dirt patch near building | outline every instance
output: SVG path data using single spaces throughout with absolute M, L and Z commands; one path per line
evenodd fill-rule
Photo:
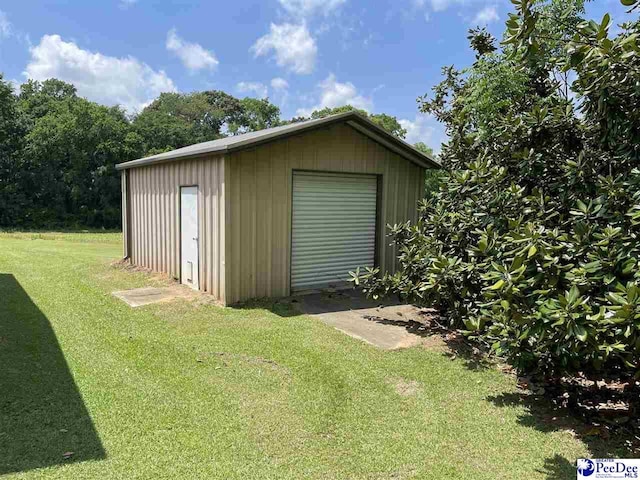
M 201 294 L 187 287 L 180 285 L 175 285 L 167 287 L 147 287 L 121 291 L 112 292 L 112 295 L 120 299 L 133 308 L 146 305 L 163 302 L 169 302 L 178 299 L 193 299 L 198 298 Z
M 414 380 L 408 380 L 401 377 L 397 377 L 389 380 L 389 384 L 393 386 L 397 394 L 403 397 L 409 397 L 417 395 L 421 390 L 421 384 Z

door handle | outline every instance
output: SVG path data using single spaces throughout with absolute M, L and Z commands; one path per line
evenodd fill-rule
M 193 239 L 194 241 L 198 241 L 198 237 L 193 237 Z

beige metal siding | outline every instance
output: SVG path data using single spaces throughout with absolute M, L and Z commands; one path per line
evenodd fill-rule
M 375 175 L 294 171 L 293 176 L 291 288 L 292 292 L 342 285 L 349 279 L 349 273 L 359 267 L 373 267 L 375 254 L 377 202 L 377 179 Z
M 129 182 L 130 242 L 132 263 L 179 278 L 180 272 L 180 237 L 179 210 L 180 186 L 198 185 L 200 289 L 225 301 L 225 276 L 224 271 L 225 249 L 225 238 L 224 234 L 225 214 L 224 158 L 210 156 L 201 158 L 128 169 Z
M 417 219 L 417 202 L 422 197 L 424 181 L 424 169 L 403 158 L 346 124 L 337 124 L 272 142 L 250 149 L 230 154 L 226 158 L 226 256 L 229 266 L 226 270 L 226 302 L 232 303 L 255 297 L 287 296 L 290 292 L 292 170 L 364 173 L 382 175 L 381 216 L 378 235 L 380 239 L 379 263 L 384 271 L 393 272 L 396 267 L 396 252 L 386 236 L 386 225 Z
M 129 226 L 128 224 L 130 216 L 129 211 L 128 186 L 128 180 L 129 176 L 127 171 L 123 170 L 121 173 L 121 202 L 122 224 L 123 252 L 123 257 L 126 258 L 130 256 L 129 241 L 130 237 Z

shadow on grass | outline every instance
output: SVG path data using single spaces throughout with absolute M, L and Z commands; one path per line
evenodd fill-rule
M 483 370 L 492 366 L 492 362 L 488 360 L 487 355 L 477 349 L 464 339 L 461 334 L 449 330 L 440 326 L 435 326 L 432 319 L 425 315 L 424 321 L 420 322 L 413 320 L 397 320 L 371 316 L 366 317 L 368 320 L 385 325 L 391 325 L 403 327 L 410 333 L 429 339 L 441 339 L 445 347 L 443 354 L 453 360 L 458 359 L 464 363 L 465 367 L 471 370 Z
M 362 310 L 362 318 L 367 321 L 385 325 L 400 327 L 406 329 L 409 333 L 425 338 L 424 347 L 439 350 L 448 358 L 461 360 L 470 370 L 482 370 L 490 367 L 493 363 L 488 360 L 486 355 L 470 344 L 459 334 L 444 327 L 437 322 L 437 314 L 433 311 L 428 311 L 424 314 L 420 313 L 400 318 L 386 318 L 385 314 L 394 312 L 376 307 L 385 307 L 403 306 L 407 304 L 396 298 L 390 298 L 373 300 L 367 297 L 361 290 L 353 289 L 345 289 L 340 291 L 324 291 L 275 299 L 257 299 L 233 305 L 234 308 L 243 309 L 263 308 L 283 318 L 293 317 L 301 315 L 320 315 L 329 313 L 348 312 Z
M 105 459 L 105 451 L 69 369 L 50 323 L 11 274 L 0 274 L 0 475 L 79 461 Z
M 545 474 L 549 480 L 571 479 L 572 480 L 576 478 L 577 474 L 576 465 L 564 457 L 558 454 L 546 459 L 541 473 Z
M 623 458 L 638 457 L 638 452 L 633 435 L 624 431 L 617 431 L 610 434 L 607 429 L 602 426 L 595 426 L 588 423 L 567 408 L 556 404 L 549 398 L 524 391 L 513 392 L 487 397 L 488 401 L 499 407 L 509 407 L 520 406 L 524 407 L 524 412 L 518 419 L 518 423 L 541 432 L 570 431 L 587 446 L 590 458 Z M 550 479 L 576 478 L 576 472 L 575 461 L 556 454 L 553 458 L 546 458 L 543 472 Z
M 546 397 L 523 391 L 506 393 L 487 397 L 487 401 L 499 407 L 507 407 L 523 406 L 524 410 L 517 420 L 520 425 L 547 433 L 558 431 L 570 431 L 588 447 L 590 458 L 638 457 L 638 451 L 632 451 L 631 443 L 634 439 L 619 433 L 612 434 L 611 438 L 603 437 L 609 431 L 596 428 L 579 417 L 566 408 L 556 404 Z M 386 325 L 401 326 L 411 333 L 425 338 L 425 348 L 430 348 L 430 340 L 440 340 L 443 355 L 463 362 L 468 369 L 475 370 L 497 368 L 501 365 L 491 359 L 483 352 L 476 348 L 461 335 L 438 323 L 436 312 L 428 312 L 417 321 L 412 319 L 401 320 L 369 315 L 363 316 L 369 321 Z M 264 308 L 283 318 L 292 317 L 304 314 L 320 314 L 375 306 L 378 302 L 366 304 L 356 297 L 345 298 L 344 294 L 316 294 L 311 296 L 268 299 L 247 302 L 235 307 L 248 309 Z M 576 478 L 575 460 L 557 454 L 546 459 L 540 471 L 549 479 L 571 479 Z
M 283 318 L 305 315 L 317 315 L 344 311 L 374 308 L 380 305 L 400 305 L 400 302 L 388 301 L 384 302 L 367 299 L 360 291 L 349 289 L 339 291 L 321 291 L 276 298 L 258 298 L 237 303 L 231 306 L 238 309 L 253 309 L 260 308 L 265 309 Z
M 228 307 L 237 310 L 250 310 L 261 309 L 266 310 L 282 318 L 299 317 L 297 316 L 305 315 L 295 307 L 288 298 L 258 298 L 236 303 Z

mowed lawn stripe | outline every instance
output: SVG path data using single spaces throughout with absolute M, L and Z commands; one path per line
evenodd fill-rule
M 59 456 L 40 468 L 29 468 L 24 459 L 13 458 L 18 478 L 436 478 L 551 478 L 551 474 L 572 478 L 575 458 L 589 455 L 588 447 L 566 431 L 536 428 L 525 408 L 519 405 L 498 406 L 490 398 L 515 392 L 514 379 L 494 369 L 469 369 L 463 359 L 452 360 L 442 354 L 422 347 L 386 352 L 349 337 L 313 318 L 297 314 L 288 305 L 273 301 L 254 302 L 239 308 L 223 308 L 204 301 L 179 301 L 132 309 L 111 295 L 112 291 L 165 283 L 165 279 L 111 265 L 120 256 L 121 244 L 118 234 L 59 234 L 0 234 L 0 272 L 11 274 L 49 322 L 105 452 L 104 457 L 75 462 L 61 458 L 68 448 L 83 449 L 69 440 L 69 432 L 59 432 Z M 0 448 L 12 455 L 11 434 L 0 429 Z M 399 381 L 414 385 L 409 395 L 399 394 L 396 385 Z M 9 425 L 27 424 L 14 419 Z

